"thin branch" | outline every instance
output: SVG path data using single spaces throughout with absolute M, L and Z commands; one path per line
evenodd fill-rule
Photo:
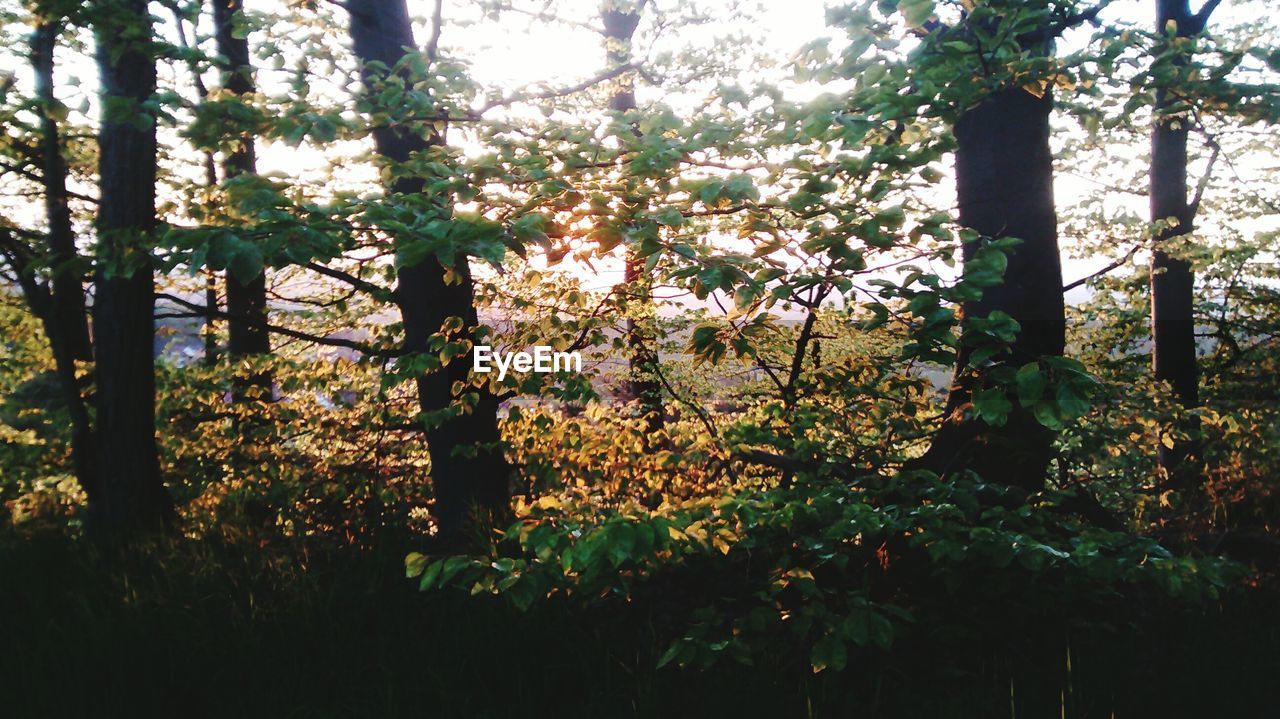
M 24 294 L 33 313 L 41 319 L 47 319 L 52 302 L 51 294 L 48 287 L 39 281 L 32 269 L 35 258 L 34 254 L 28 246 L 14 239 L 11 229 L 7 227 L 0 227 L 0 252 L 13 270 L 17 281 Z
M 760 450 L 738 450 L 733 452 L 731 456 L 735 459 L 746 463 L 759 465 L 781 470 L 790 475 L 806 472 L 816 474 L 820 476 L 829 473 L 836 476 L 852 477 L 852 462 L 843 462 L 832 460 L 824 462 L 815 462 L 793 457 Z
M 1064 285 L 1063 292 L 1065 293 L 1090 281 L 1109 273 L 1131 261 L 1142 245 L 1135 245 L 1122 258 L 1111 263 L 1099 270 L 1089 275 Z
M 512 12 L 530 17 L 541 21 L 558 23 L 587 30 L 598 34 L 602 32 L 600 28 L 587 22 L 573 20 L 554 15 L 545 10 L 531 10 L 517 7 L 509 2 L 496 8 L 500 11 Z
M 44 180 L 42 175 L 21 167 L 10 164 L 0 159 L 0 173 L 9 172 L 19 175 L 33 182 L 39 183 L 43 185 Z M 66 193 L 70 197 L 93 204 L 98 204 L 98 199 L 69 190 Z
M 1222 0 L 1208 0 L 1192 18 L 1192 34 L 1198 34 L 1204 30 L 1214 10 L 1220 5 Z
M 635 63 L 625 63 L 572 86 L 526 95 L 513 95 L 505 99 L 491 101 L 468 115 L 473 119 L 495 108 L 522 102 L 557 98 L 578 93 L 638 68 Z
M 307 269 L 324 276 L 341 281 L 378 299 L 386 300 L 391 298 L 394 293 L 388 289 L 343 271 L 334 269 L 315 262 L 311 262 L 304 265 Z
M 1103 0 L 1096 5 L 1084 11 L 1063 17 L 1059 22 L 1049 27 L 1046 31 L 1046 36 L 1050 38 L 1056 38 L 1066 31 L 1086 22 L 1091 23 L 1095 21 L 1099 13 L 1113 2 L 1113 0 Z
M 265 329 L 275 334 L 322 345 L 347 348 L 369 356 L 380 357 L 391 357 L 398 356 L 404 352 L 398 349 L 383 349 L 369 344 L 341 338 L 315 335 L 275 325 L 267 324 Z M 156 313 L 155 318 L 182 318 L 207 317 L 211 316 L 227 320 L 244 318 L 219 309 L 210 308 L 168 293 L 158 293 L 156 297 L 189 309 L 191 313 Z
M 435 0 L 432 21 L 432 33 L 425 48 L 425 53 L 429 61 L 433 63 L 437 60 L 439 44 L 443 26 L 442 13 L 443 0 Z
M 795 394 L 796 386 L 802 372 L 803 362 L 808 344 L 812 337 L 814 325 L 817 318 L 817 312 L 815 308 L 811 307 L 805 319 L 798 338 L 790 367 L 786 384 L 783 390 L 783 399 L 785 406 L 789 409 L 794 405 L 796 398 Z
M 187 21 L 185 15 L 176 0 L 164 0 L 160 4 L 169 9 L 175 21 L 175 29 L 180 45 L 188 54 L 187 63 L 188 69 L 193 79 L 193 84 L 197 91 L 198 96 L 202 101 L 207 99 L 209 94 L 207 87 L 204 83 L 197 60 L 192 54 L 193 46 L 188 40 L 185 25 Z
M 1212 177 L 1213 169 L 1221 153 L 1221 145 L 1210 136 L 1206 136 L 1206 143 L 1211 147 L 1212 151 L 1204 172 L 1199 181 L 1193 198 L 1188 207 L 1188 219 L 1194 219 L 1198 213 L 1204 193 Z

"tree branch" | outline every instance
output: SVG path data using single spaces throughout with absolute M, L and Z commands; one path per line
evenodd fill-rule
M 1188 207 L 1188 219 L 1193 220 L 1198 213 L 1204 193 L 1212 177 L 1213 168 L 1221 153 L 1221 145 L 1210 136 L 1206 136 L 1206 143 L 1210 146 L 1212 151 L 1204 172 L 1197 185 L 1196 191 Z
M 797 341 L 786 383 L 783 389 L 783 400 L 788 409 L 794 405 L 796 398 L 795 394 L 796 386 L 802 371 L 803 362 L 808 344 L 812 337 L 814 325 L 817 318 L 817 310 L 811 306 L 803 324 Z
M 425 53 L 429 61 L 433 63 L 437 60 L 439 43 L 442 31 L 443 22 L 442 17 L 442 10 L 443 0 L 435 0 L 432 18 L 432 33 L 425 48 Z
M 21 176 L 31 181 L 43 185 L 44 180 L 42 175 L 21 167 L 10 164 L 0 159 L 0 174 L 7 172 L 13 173 Z M 73 198 L 93 204 L 98 204 L 98 199 L 68 190 L 67 196 Z
M 0 253 L 11 267 L 33 313 L 42 320 L 47 320 L 52 300 L 49 288 L 38 280 L 31 266 L 34 261 L 34 256 L 29 247 L 13 238 L 13 234 L 9 227 L 0 227 Z
M 1092 280 L 1107 274 L 1131 261 L 1141 247 L 1141 245 L 1136 245 L 1128 251 L 1124 257 L 1111 263 L 1099 270 L 1089 275 L 1064 285 L 1063 290 L 1064 294 L 1069 291 L 1087 283 Z
M 520 102 L 557 98 L 578 93 L 626 73 L 638 69 L 638 65 L 634 63 L 625 63 L 572 86 L 526 95 L 513 95 L 507 98 L 491 101 L 469 115 L 478 116 L 498 107 L 507 106 Z
M 341 338 L 316 335 L 275 325 L 267 324 L 265 329 L 275 334 L 322 345 L 347 348 L 372 357 L 392 357 L 402 355 L 404 350 L 379 348 L 369 344 Z M 191 314 L 181 313 L 157 313 L 155 318 L 171 318 L 214 317 L 227 320 L 244 318 L 219 309 L 211 308 L 168 293 L 158 293 L 155 298 L 166 300 L 191 310 Z
M 327 277 L 341 281 L 380 300 L 390 300 L 395 293 L 391 290 L 362 279 L 349 273 L 331 268 L 315 262 L 310 262 L 305 265 L 306 269 Z
M 1191 34 L 1198 34 L 1204 30 L 1212 14 L 1221 3 L 1222 0 L 1208 0 L 1192 18 L 1192 23 Z
M 1084 11 L 1065 16 L 1058 22 L 1048 28 L 1042 33 L 1036 33 L 1050 39 L 1056 38 L 1066 31 L 1086 22 L 1094 22 L 1101 11 L 1111 4 L 1114 0 L 1103 0 L 1096 5 Z

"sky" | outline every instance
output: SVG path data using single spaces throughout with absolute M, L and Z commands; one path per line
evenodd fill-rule
M 495 87 L 521 87 L 543 83 L 555 87 L 568 86 L 597 73 L 605 66 L 600 38 L 583 28 L 537 22 L 518 14 L 508 12 L 496 26 L 492 23 L 469 24 L 475 3 L 470 0 L 446 0 L 442 9 L 445 20 L 441 44 L 455 49 L 471 63 L 471 74 L 481 85 Z M 764 55 L 777 57 L 781 65 L 775 70 L 783 76 L 787 73 L 786 59 L 806 43 L 823 36 L 838 37 L 839 31 L 826 26 L 826 0 L 755 0 L 744 3 L 753 19 L 752 23 L 701 27 L 683 41 L 706 43 L 727 31 L 741 31 L 756 40 Z M 1097 178 L 1073 173 L 1070 167 L 1059 167 L 1055 190 L 1059 204 L 1066 208 L 1096 195 Z M 1102 11 L 1101 19 L 1113 23 L 1132 23 L 1144 27 L 1152 23 L 1154 0 L 1115 0 Z M 599 0 L 550 0 L 519 4 L 523 7 L 547 6 L 557 17 L 593 21 L 599 14 Z M 1091 273 L 1110 262 L 1107 257 L 1081 257 L 1070 251 L 1070 237 L 1064 237 L 1063 275 L 1067 283 Z M 681 8 L 694 7 L 711 12 L 723 8 L 728 16 L 729 0 L 653 0 L 661 11 L 678 14 Z M 1225 24 L 1239 21 L 1259 6 L 1255 3 L 1227 0 L 1215 13 L 1215 21 Z M 1113 194 L 1105 199 L 1111 212 L 1129 212 L 1139 216 L 1146 215 L 1146 199 Z M 418 38 L 427 36 L 433 3 L 429 0 L 409 0 L 410 13 L 420 19 Z M 619 268 L 606 264 L 595 266 L 596 280 L 604 287 L 619 279 Z M 799 100 L 818 92 L 814 87 L 792 86 L 788 93 Z M 1087 299 L 1089 289 L 1081 287 L 1068 294 L 1069 302 Z M 640 87 L 641 101 L 652 98 L 653 90 Z M 652 30 L 643 23 L 638 34 L 643 38 Z M 295 168 L 299 157 L 281 159 Z
M 517 13 L 504 13 L 501 22 L 478 22 L 475 0 L 445 0 L 442 45 L 470 63 L 472 76 L 483 86 L 514 89 L 542 83 L 553 88 L 572 85 L 599 72 L 605 66 L 600 36 L 570 24 L 535 22 Z M 717 37 L 733 30 L 747 35 L 763 55 L 778 58 L 780 65 L 775 71 L 786 75 L 786 60 L 796 49 L 818 37 L 837 35 L 826 24 L 824 0 L 743 0 L 751 8 L 750 21 L 727 26 L 723 23 L 697 27 L 678 38 L 668 33 L 662 36 L 716 50 Z M 331 154 L 336 148 L 349 157 L 358 155 L 364 147 L 326 148 L 325 154 L 309 147 L 292 148 L 280 143 L 260 143 L 260 170 L 292 177 L 321 177 L 328 173 Z M 74 107 L 87 100 L 90 115 L 94 114 L 96 78 L 90 57 L 63 51 L 59 58 L 59 85 L 68 105 Z M 600 0 L 549 0 L 545 2 L 518 2 L 522 8 L 544 6 L 557 16 L 595 24 Z M 1063 207 L 1080 201 L 1094 190 L 1095 179 L 1074 174 L 1069 167 L 1059 167 L 1057 197 Z M 1150 24 L 1153 0 L 1115 0 L 1102 13 L 1103 20 Z M 677 15 L 690 8 L 727 15 L 730 0 L 653 0 L 663 12 Z M 355 186 L 376 186 L 376 172 L 372 163 L 351 161 L 340 170 L 340 181 Z M 1085 275 L 1109 261 L 1105 258 L 1075 258 L 1068 250 L 1064 258 L 1064 278 L 1069 281 Z M 1261 5 L 1240 0 L 1226 0 L 1215 16 L 1215 22 L 1226 24 L 1246 18 Z M 409 0 L 410 13 L 419 18 L 418 38 L 425 41 L 430 29 L 431 0 Z M 1145 200 L 1114 195 L 1107 201 L 1138 214 L 1145 213 Z M 271 12 L 284 7 L 279 0 L 247 0 L 248 9 Z M 163 19 L 162 30 L 174 38 L 168 12 L 153 4 L 153 12 Z M 269 90 L 275 74 L 263 67 L 259 81 Z M 789 92 L 800 99 L 816 90 L 794 85 Z M 255 43 L 276 33 L 274 28 L 254 34 Z M 639 34 L 642 46 L 653 30 L 643 24 Z M 335 22 L 345 23 L 345 12 L 335 11 Z M 614 277 L 608 272 L 597 279 L 607 285 Z M 291 30 L 280 29 L 287 48 Z M 641 99 L 655 91 L 641 87 Z M 200 32 L 207 35 L 211 29 L 206 21 Z M 1068 298 L 1083 299 L 1083 289 Z M 78 78 L 81 84 L 73 87 L 71 78 Z M 187 170 L 200 172 L 194 163 Z M 78 188 L 89 194 L 95 188 Z

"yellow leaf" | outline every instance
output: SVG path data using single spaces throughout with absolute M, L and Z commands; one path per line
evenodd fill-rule
M 406 578 L 413 578 L 421 575 L 425 568 L 427 563 L 427 558 L 424 554 L 417 552 L 407 554 L 405 558 Z

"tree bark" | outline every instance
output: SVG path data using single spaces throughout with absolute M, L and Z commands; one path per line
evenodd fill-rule
M 448 360 L 439 368 L 416 377 L 420 411 L 427 416 L 425 424 L 436 504 L 435 513 L 440 536 L 447 541 L 457 540 L 474 522 L 502 516 L 509 511 L 510 467 L 502 453 L 497 415 L 499 401 L 483 390 L 469 409 L 457 406 L 453 384 L 467 382 L 469 375 L 469 355 Z M 474 342 L 479 323 L 473 295 L 473 283 L 467 257 L 460 257 L 447 267 L 434 255 L 399 268 L 395 297 L 405 329 L 404 349 L 409 353 L 427 353 L 430 339 L 451 316 L 462 319 L 464 337 Z M 367 88 L 386 75 L 368 66 L 375 61 L 391 69 L 404 55 L 417 49 L 404 0 L 353 0 L 346 5 L 350 13 L 350 32 L 356 57 L 364 64 L 363 75 Z M 445 145 L 444 133 L 438 129 L 382 126 L 373 129 L 375 148 L 381 156 L 396 165 Z M 417 197 L 427 190 L 421 175 L 398 175 L 387 188 L 390 196 Z M 428 198 L 432 210 L 444 219 L 452 215 L 452 197 L 437 196 Z M 412 242 L 412 237 L 397 237 L 397 242 Z
M 1176 93 L 1170 87 L 1159 87 L 1156 94 L 1149 180 L 1150 217 L 1153 223 L 1164 221 L 1169 223 L 1157 233 L 1152 255 L 1150 279 L 1153 372 L 1156 379 L 1170 384 L 1178 401 L 1186 407 L 1197 407 L 1199 402 L 1194 313 L 1194 271 L 1189 261 L 1166 251 L 1163 246 L 1193 232 L 1194 212 L 1187 198 L 1187 146 L 1190 118 L 1186 116 L 1165 116 L 1165 112 L 1176 100 Z M 1157 32 L 1163 33 L 1169 21 L 1176 24 L 1176 37 L 1187 38 L 1201 32 L 1208 17 L 1192 14 L 1188 0 L 1157 0 Z M 1192 443 L 1177 442 L 1172 449 L 1159 444 L 1158 454 L 1161 466 L 1170 471 L 1195 451 Z M 1193 417 L 1187 419 L 1183 430 L 1193 434 L 1199 422 Z M 1175 67 L 1182 68 L 1185 58 L 1176 58 Z
M 32 40 L 32 62 L 35 73 L 37 97 L 41 103 L 41 149 L 42 173 L 48 229 L 47 244 L 53 275 L 43 303 L 38 299 L 36 287 L 25 288 L 29 304 L 35 309 L 44 304 L 44 311 L 37 311 L 50 344 L 55 363 L 55 370 L 71 424 L 71 457 L 76 479 L 90 497 L 99 492 L 94 458 L 93 429 L 76 370 L 76 360 L 91 360 L 93 356 L 85 298 L 66 187 L 67 167 L 62 155 L 60 130 L 51 106 L 55 102 L 54 85 L 55 51 L 60 30 L 60 18 L 44 17 L 37 26 Z
M 41 145 L 42 177 L 44 185 L 50 262 L 53 268 L 52 287 L 52 315 L 63 336 L 68 354 L 76 360 L 92 360 L 92 354 L 84 294 L 68 200 L 66 163 L 63 159 L 59 126 L 52 109 L 54 101 L 54 54 L 60 27 L 54 22 L 47 20 L 37 25 L 34 38 L 32 59 L 35 72 L 37 97 L 43 106 L 41 114 Z
M 1044 356 L 1061 356 L 1065 346 L 1065 312 L 1054 200 L 1052 156 L 1049 146 L 1051 95 L 1038 97 L 1018 87 L 994 92 L 960 117 L 954 128 L 957 144 L 955 159 L 960 224 L 989 238 L 1014 237 L 1023 241 L 1008 252 L 1008 265 L 1003 283 L 986 289 L 981 299 L 963 305 L 964 317 L 984 317 L 997 310 L 1009 314 L 1022 328 L 1007 354 L 994 358 L 994 363 L 1017 366 Z M 1053 434 L 1016 403 L 1005 426 L 992 426 L 966 412 L 974 389 L 982 380 L 986 372 L 968 367 L 968 351 L 961 351 L 946 408 L 946 420 L 920 465 L 942 473 L 953 468 L 971 468 L 988 482 L 1017 486 L 1033 491 L 1043 488 L 1052 452 Z M 971 244 L 964 247 L 964 260 L 970 259 L 975 247 Z
M 172 504 L 161 479 L 155 434 L 154 291 L 150 244 L 155 228 L 156 133 L 154 118 L 143 106 L 156 91 L 156 65 L 150 47 L 152 32 L 146 0 L 119 0 L 95 28 L 103 110 L 99 133 L 100 204 L 97 218 L 98 252 L 93 313 L 96 342 L 96 416 L 100 493 L 90 507 L 91 522 L 103 531 L 114 534 L 167 526 L 171 520 Z
M 629 351 L 627 395 L 638 402 L 646 423 L 646 441 L 664 427 L 664 412 L 662 387 L 656 376 L 658 358 L 649 340 L 633 318 L 629 316 L 623 322 Z M 616 3 L 609 1 L 602 13 L 608 70 L 612 70 L 631 62 L 631 48 L 633 37 L 641 19 L 642 2 L 633 9 L 624 9 Z M 628 302 L 647 306 L 651 304 L 650 290 L 643 259 L 633 250 L 627 248 L 624 259 L 624 288 Z M 609 98 L 609 110 L 621 113 L 634 111 L 637 107 L 633 76 L 629 74 L 618 78 L 616 88 Z M 639 129 L 633 125 L 632 132 L 639 137 Z
M 271 353 L 270 338 L 267 326 L 266 283 L 265 270 L 243 284 L 231 271 L 226 275 L 229 340 L 228 351 L 233 359 L 265 355 Z M 237 16 L 243 12 L 243 0 L 212 0 L 218 51 L 228 66 L 224 74 L 224 87 L 239 97 L 250 95 L 255 91 L 248 39 L 236 32 Z M 256 173 L 255 143 L 252 134 L 238 132 L 236 148 L 223 159 L 224 179 Z M 256 372 L 245 382 L 237 382 L 233 389 L 233 396 L 241 400 L 249 397 L 269 401 L 272 393 L 272 375 L 268 372 Z

